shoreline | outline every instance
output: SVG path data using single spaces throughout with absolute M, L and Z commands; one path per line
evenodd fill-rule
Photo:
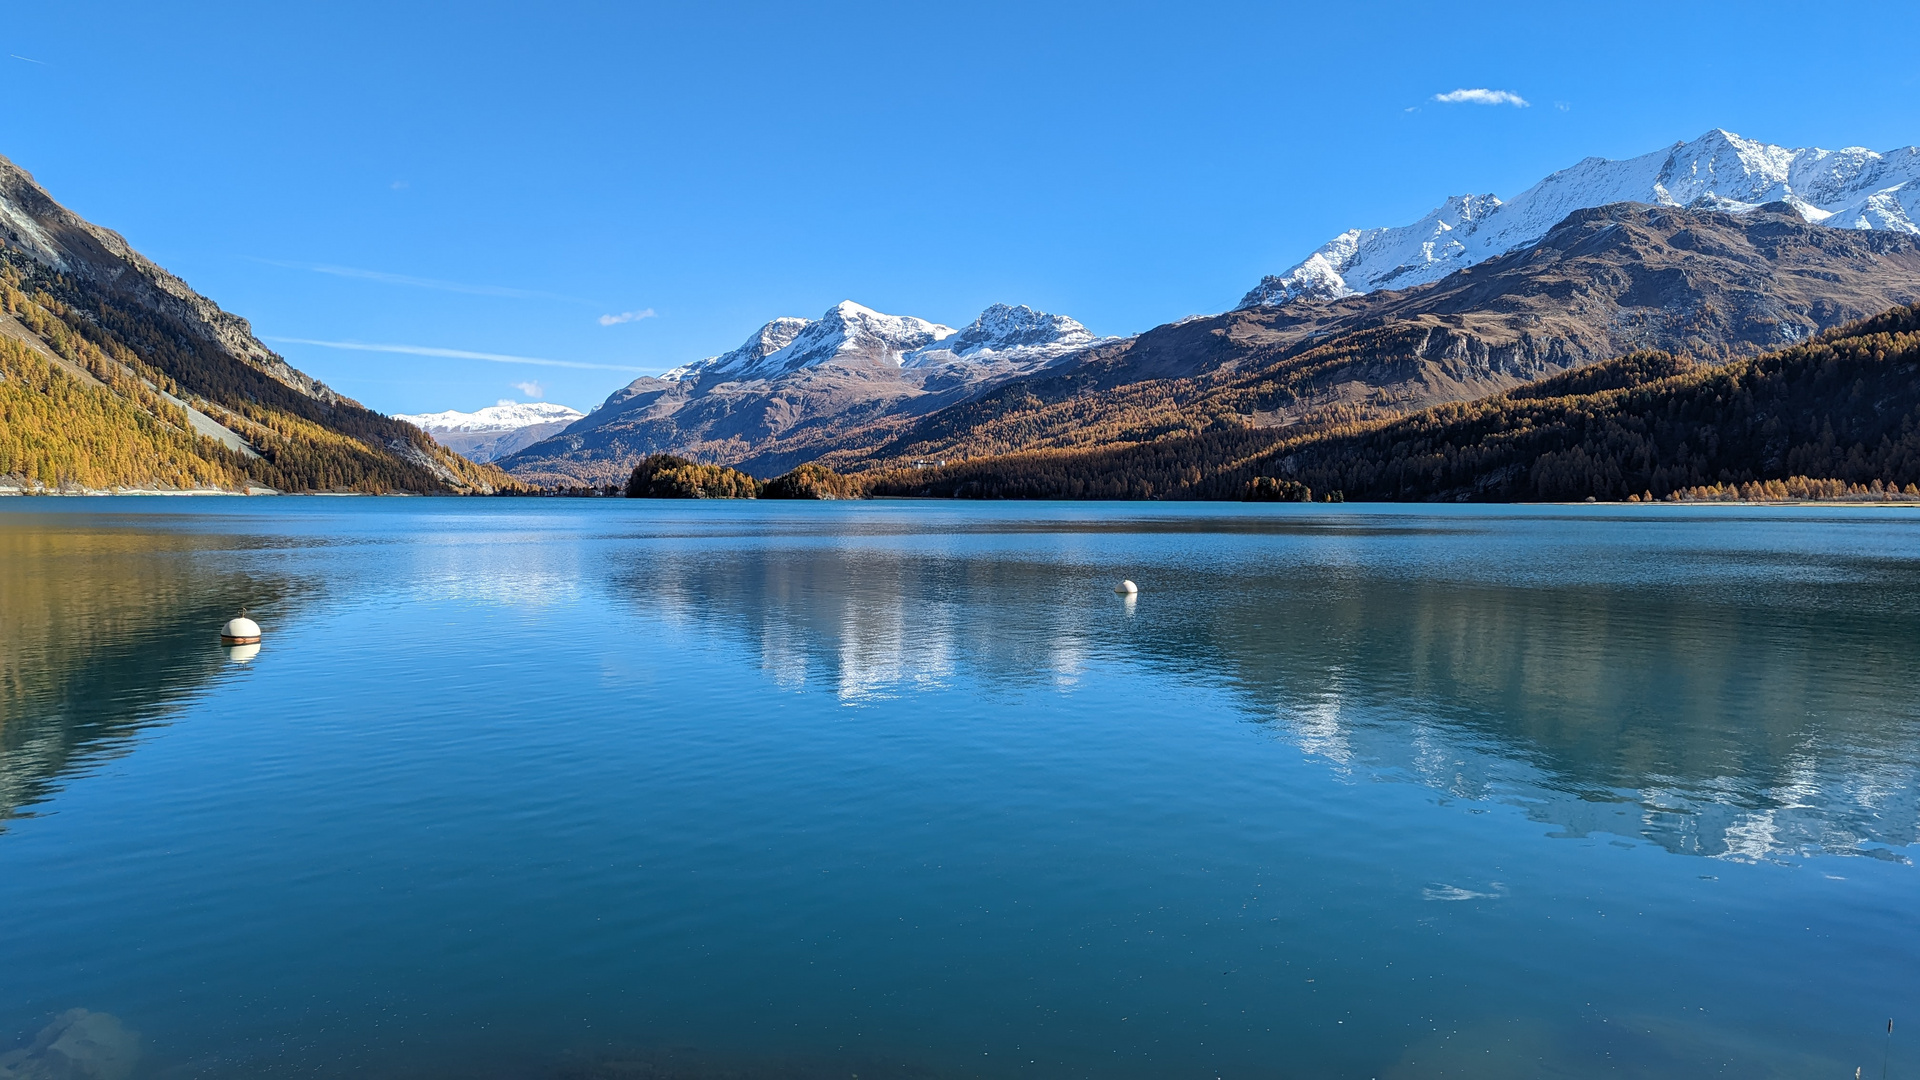
M 23 487 L 9 484 L 0 485 L 0 497 L 98 497 L 127 495 L 173 497 L 210 496 L 247 497 L 285 494 L 275 489 L 257 487 L 242 491 L 213 488 L 178 489 L 140 488 L 115 488 L 111 489 Z
M 1687 500 L 1623 501 L 1526 501 L 1498 502 L 1350 501 L 1339 503 L 1301 503 L 1323 509 L 1338 506 L 1370 507 L 1463 506 L 1558 507 L 1712 507 L 1909 508 L 1920 509 L 1920 500 L 1735 500 L 1691 499 Z M 174 489 L 148 488 L 118 488 L 110 489 L 25 487 L 13 482 L 0 481 L 0 498 L 81 498 L 127 496 L 152 497 L 238 497 L 427 498 L 435 496 L 409 492 L 288 492 L 256 485 L 243 492 L 214 488 Z M 1177 503 L 1231 505 L 1250 505 L 1243 500 L 1082 499 L 967 499 L 951 497 L 883 495 L 860 499 L 810 500 L 763 500 L 777 502 L 922 502 L 959 504 L 974 503 Z M 696 499 L 653 499 L 637 501 L 666 502 L 759 502 L 755 499 L 700 500 Z M 532 492 L 519 498 L 566 497 L 547 492 Z M 626 502 L 625 497 L 601 497 L 608 500 Z M 465 497 L 448 492 L 447 497 Z

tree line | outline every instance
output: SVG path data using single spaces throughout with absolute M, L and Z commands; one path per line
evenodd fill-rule
M 633 469 L 624 492 L 628 498 L 813 499 L 844 499 L 864 497 L 862 484 L 818 464 L 806 464 L 765 483 L 742 471 L 717 465 L 697 463 L 671 454 L 655 454 L 642 459 Z
M 1920 486 L 1920 306 L 1902 307 L 1775 352 L 1713 365 L 1651 350 L 1569 371 L 1477 402 L 1443 405 L 1404 417 L 1336 423 L 1310 432 L 1239 427 L 1096 451 L 1045 450 L 974 459 L 929 469 L 893 469 L 864 475 L 873 494 L 995 498 L 1246 498 L 1261 480 L 1295 483 L 1327 496 L 1375 500 L 1536 501 L 1720 498 L 1729 490 L 1760 493 L 1754 497 L 1862 497 Z
M 342 398 L 329 403 L 306 395 L 207 341 L 175 316 L 123 301 L 111 292 L 48 270 L 15 253 L 0 253 L 0 308 L 42 339 L 55 354 L 94 374 L 133 409 L 118 420 L 140 430 L 139 414 L 187 430 L 183 413 L 155 393 L 160 390 L 193 403 L 258 450 L 258 458 L 236 456 L 213 441 L 189 434 L 192 455 L 204 462 L 193 476 L 238 474 L 216 486 L 240 487 L 248 480 L 286 491 L 440 492 L 452 489 L 440 471 L 450 472 L 470 489 L 514 490 L 523 487 L 494 467 L 475 465 L 436 445 L 423 431 Z M 137 464 L 99 455 L 105 443 L 83 441 L 43 413 L 50 405 L 29 406 L 17 399 L 4 437 L 17 451 L 0 473 L 22 477 L 49 470 L 85 486 L 132 486 L 154 482 Z M 60 386 L 68 373 L 53 369 L 44 386 Z
M 125 374 L 102 365 L 92 371 L 105 385 L 86 384 L 18 341 L 0 338 L 0 476 L 11 477 L 28 488 L 212 488 L 241 491 L 247 476 L 239 455 L 191 431 L 187 414 Z

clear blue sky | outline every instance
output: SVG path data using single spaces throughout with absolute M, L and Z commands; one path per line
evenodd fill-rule
M 1232 305 L 1245 290 L 1347 227 L 1405 223 L 1453 192 L 1510 194 L 1587 155 L 1632 156 L 1718 126 L 1785 145 L 1892 147 L 1920 143 L 1920 67 L 1898 55 L 1913 26 L 1910 5 L 1667 5 L 1423 4 L 739 4 L 63 3 L 12 6 L 0 31 L 0 148 L 76 212 L 109 227 L 253 325 L 299 366 L 382 412 L 468 408 L 537 396 L 587 409 L 632 377 L 733 347 L 774 315 L 816 316 L 841 298 L 961 326 L 990 302 L 1029 303 L 1113 335 Z M 287 340 L 383 344 L 548 359 L 586 368 L 345 350 Z M 1436 104 L 1433 95 L 1461 88 L 1510 90 L 1531 106 Z M 604 326 L 601 316 L 653 314 Z

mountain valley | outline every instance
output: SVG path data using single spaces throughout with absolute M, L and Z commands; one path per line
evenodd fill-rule
M 773 318 L 736 349 L 633 380 L 586 414 L 545 402 L 387 417 L 342 397 L 263 346 L 248 326 L 107 232 L 67 211 L 13 164 L 0 162 L 0 369 L 0 489 L 482 492 L 623 485 L 637 462 L 663 453 L 768 478 L 808 463 L 889 480 L 930 465 L 925 488 L 951 488 L 952 468 L 1022 454 L 1106 455 L 1215 439 L 1241 455 L 1314 433 L 1383 423 L 1444 404 L 1486 399 L 1635 351 L 1654 350 L 1714 366 L 1809 341 L 1838 326 L 1920 302 L 1920 226 L 1914 222 L 1920 151 L 1784 149 L 1718 131 L 1624 162 L 1590 158 L 1503 202 L 1492 195 L 1458 196 L 1410 227 L 1350 231 L 1254 289 L 1231 311 L 1179 320 L 1130 337 L 1100 337 L 1067 316 L 996 303 L 963 328 L 843 301 L 816 318 Z

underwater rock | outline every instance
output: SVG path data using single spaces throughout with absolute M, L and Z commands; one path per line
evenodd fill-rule
M 0 1080 L 126 1080 L 139 1056 L 139 1034 L 126 1029 L 115 1016 L 75 1007 L 44 1027 L 29 1046 L 0 1055 Z

